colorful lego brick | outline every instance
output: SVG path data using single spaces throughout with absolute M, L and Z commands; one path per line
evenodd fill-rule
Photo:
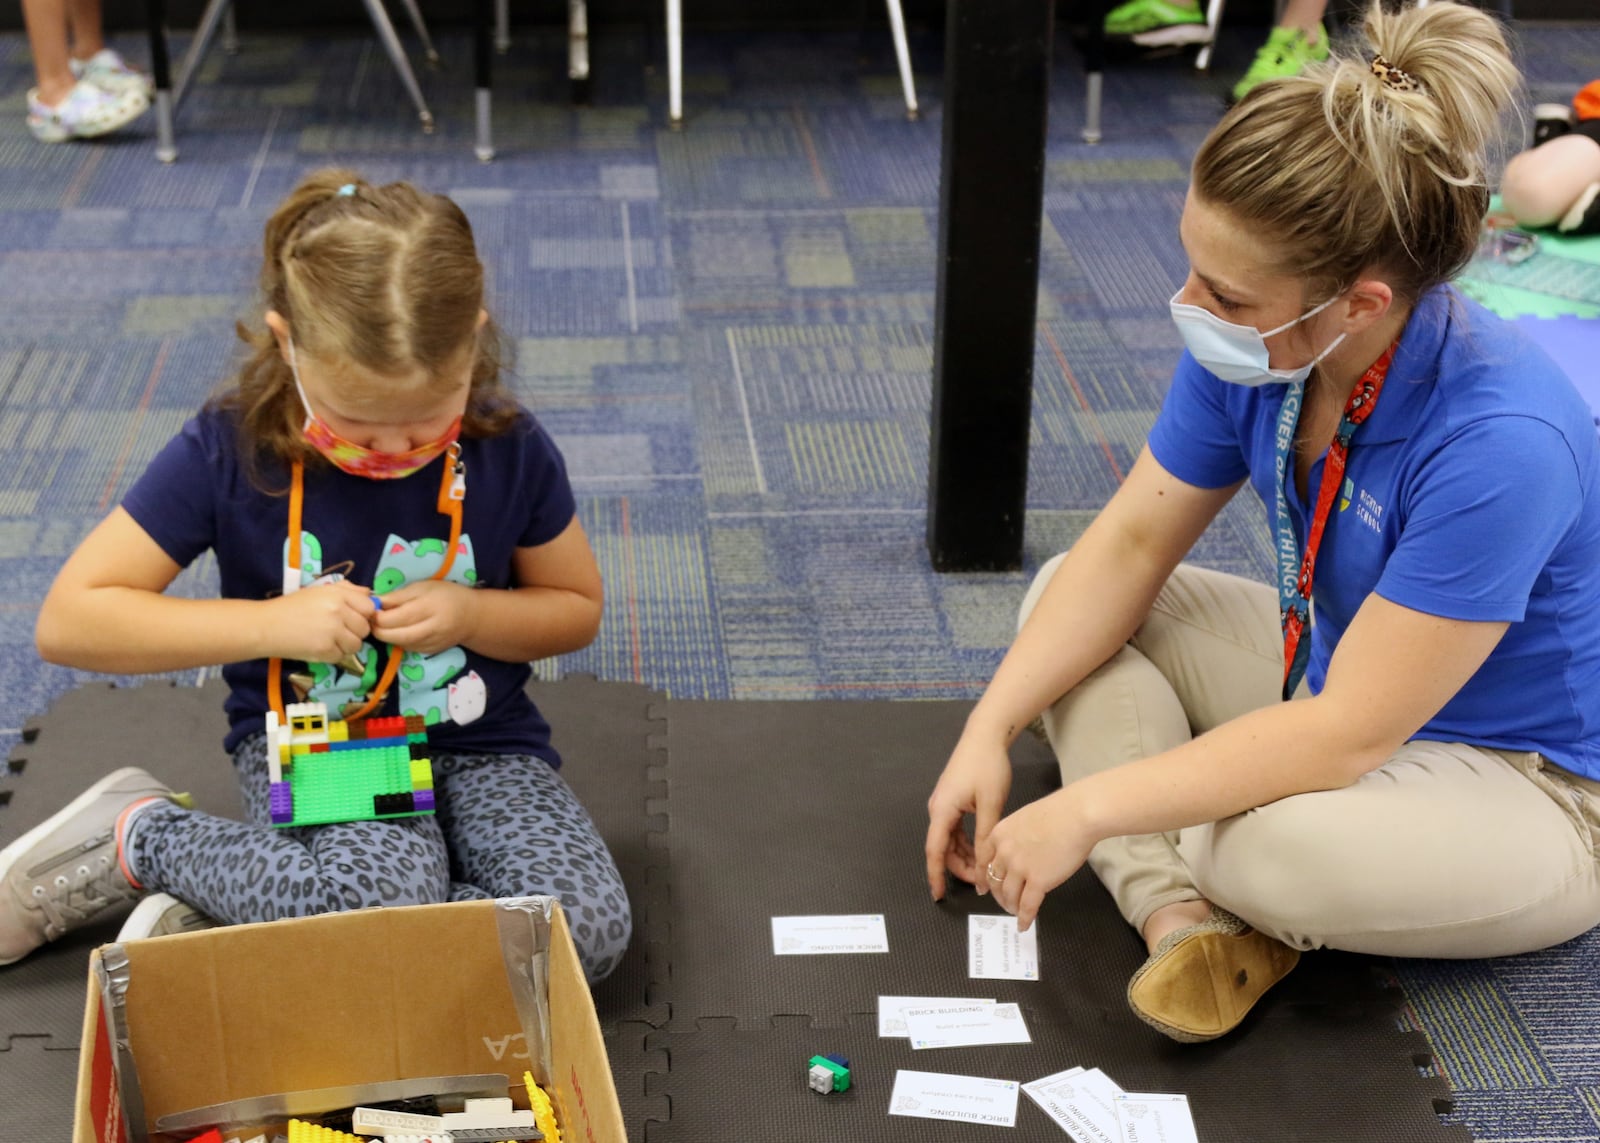
M 403 720 L 406 734 L 411 735 L 426 735 L 427 725 L 425 718 L 418 715 L 406 715 Z
M 290 784 L 286 781 L 272 782 L 269 789 L 269 814 L 271 822 L 276 825 L 285 825 L 293 822 L 293 796 Z
M 324 749 L 334 752 L 351 751 L 386 748 L 407 747 L 408 744 L 406 738 L 393 736 L 383 737 L 369 737 L 351 740 L 341 743 L 328 743 Z M 310 748 L 315 751 L 316 747 Z
M 294 742 L 328 742 L 328 713 L 325 703 L 292 703 L 285 708 L 286 720 Z
M 352 1128 L 357 1134 L 371 1136 L 401 1134 L 416 1135 L 437 1132 L 443 1129 L 442 1117 L 357 1106 L 352 1113 Z
M 417 813 L 427 813 L 437 811 L 434 789 L 430 788 L 414 791 L 412 796 L 415 809 Z
M 416 809 L 413 793 L 374 794 L 372 809 L 374 818 L 382 818 L 414 813 Z
M 848 1061 L 841 1056 L 831 1054 L 814 1056 L 808 1062 L 808 1084 L 812 1089 L 824 1094 L 848 1090 L 851 1084 L 851 1074 Z
M 534 1112 L 537 1125 L 547 1143 L 560 1143 L 561 1136 L 553 1105 L 547 1093 L 537 1085 L 531 1072 L 525 1070 L 523 1079 L 531 1108 Z
M 341 742 L 347 740 L 349 723 L 343 720 L 336 720 L 328 724 L 328 733 L 330 742 Z
M 382 1138 L 385 1143 L 454 1143 L 453 1138 L 448 1132 L 437 1131 L 424 1134 L 385 1134 Z
M 224 1143 L 222 1134 L 218 1129 L 212 1128 L 204 1133 L 191 1139 L 188 1143 Z
M 433 788 L 433 777 L 430 758 L 413 758 L 410 765 L 411 783 L 413 790 L 428 789 Z
M 360 1136 L 344 1133 L 296 1119 L 290 1119 L 288 1126 L 288 1143 L 367 1143 Z

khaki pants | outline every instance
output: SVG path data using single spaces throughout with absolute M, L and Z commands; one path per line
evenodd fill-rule
M 1435 957 L 1486 957 L 1534 950 L 1569 940 L 1600 922 L 1600 784 L 1564 771 L 1535 754 L 1418 740 L 1405 744 L 1387 763 L 1344 789 L 1295 795 L 1222 821 L 1163 834 L 1109 838 L 1091 852 L 1089 863 L 1136 930 L 1160 906 L 1203 897 L 1239 915 L 1260 930 L 1300 949 L 1327 947 L 1372 954 Z M 1044 713 L 1043 720 L 1065 782 L 1166 750 L 1249 710 L 1280 701 L 1282 644 L 1274 589 L 1238 577 L 1184 565 L 1173 574 L 1131 642 Z M 1062 557 L 1042 568 L 1021 608 L 1025 620 Z

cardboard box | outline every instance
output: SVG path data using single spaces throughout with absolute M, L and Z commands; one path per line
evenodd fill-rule
M 513 1093 L 536 1054 L 529 1052 L 502 951 L 499 926 L 506 913 L 492 901 L 366 910 L 203 931 L 128 943 L 125 1025 L 148 1133 L 161 1116 L 231 1100 L 340 1085 L 432 1076 L 503 1072 Z M 551 911 L 547 980 L 552 1094 L 567 1143 L 625 1143 L 625 1132 L 592 999 L 558 905 Z M 92 954 L 72 1143 L 126 1143 L 137 1136 L 123 1120 L 111 1040 L 116 1023 L 102 1010 L 101 949 Z

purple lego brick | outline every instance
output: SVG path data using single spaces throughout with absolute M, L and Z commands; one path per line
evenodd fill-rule
M 413 790 L 414 809 L 418 812 L 430 812 L 435 810 L 434 789 Z
M 293 820 L 292 791 L 289 782 L 277 782 L 270 785 L 269 794 L 269 810 L 271 822 L 279 824 L 288 823 Z

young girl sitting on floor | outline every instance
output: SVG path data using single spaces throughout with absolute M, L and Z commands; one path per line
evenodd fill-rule
M 0 964 L 9 963 L 117 906 L 156 889 L 212 918 L 233 924 L 354 908 L 534 894 L 561 898 L 588 976 L 599 980 L 615 967 L 632 932 L 628 901 L 615 864 L 589 817 L 560 777 L 548 725 L 525 693 L 530 660 L 582 648 L 597 633 L 603 589 L 558 450 L 500 382 L 499 334 L 483 308 L 483 273 L 467 218 L 454 202 L 400 183 L 374 187 L 343 171 L 311 174 L 276 211 L 265 229 L 264 331 L 246 335 L 254 350 L 232 385 L 191 420 L 63 566 L 40 611 L 36 640 L 48 661 L 112 673 L 160 672 L 224 663 L 231 751 L 249 820 L 244 824 L 183 807 L 166 785 L 136 767 L 118 770 L 0 853 Z M 330 711 L 416 714 L 427 720 L 436 814 L 283 829 L 270 824 L 266 718 L 297 686 Z M 162 594 L 183 569 L 209 549 L 217 554 L 222 598 L 194 600 Z

